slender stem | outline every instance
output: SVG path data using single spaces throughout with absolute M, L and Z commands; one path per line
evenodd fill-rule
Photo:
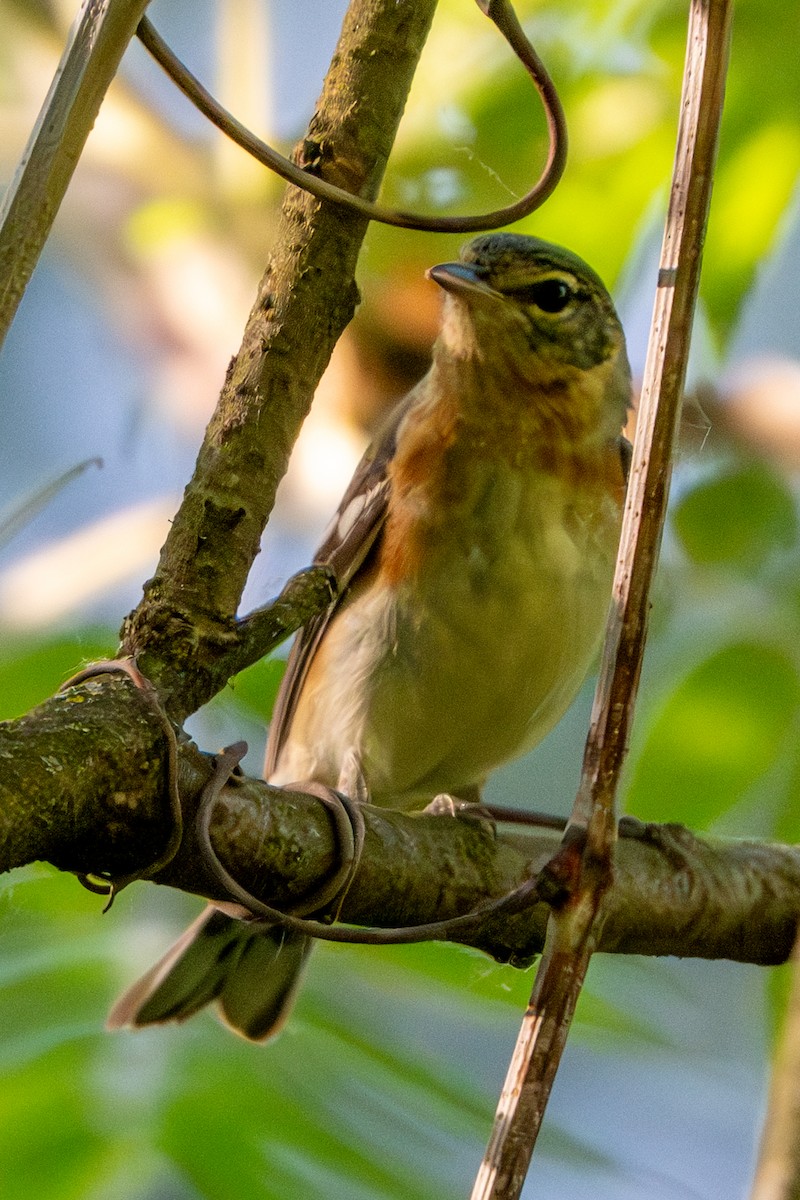
M 616 825 L 615 801 L 633 713 L 648 622 L 649 594 L 657 560 L 666 509 L 672 451 L 678 425 L 718 139 L 729 50 L 732 7 L 730 0 L 692 0 L 676 154 L 625 514 L 605 646 L 584 759 L 582 778 L 560 859 L 560 867 L 571 864 L 578 883 L 568 903 L 551 918 L 546 951 L 497 1110 L 494 1130 L 472 1194 L 472 1200 L 515 1200 L 519 1198 L 599 924 L 602 899 L 609 886 Z
M 146 8 L 149 0 L 83 0 L 57 71 L 14 178 L 5 194 L 0 212 L 0 347 L 4 340 L 38 259 L 111 80 Z
M 58 496 L 62 489 L 79 477 L 91 466 L 102 468 L 103 462 L 101 458 L 95 457 L 81 462 L 41 487 L 6 511 L 0 511 L 0 547 L 8 543 L 32 520 Z
M 613 806 L 633 716 L 649 616 L 649 593 L 656 568 L 666 509 L 673 451 L 678 428 L 714 171 L 729 54 L 732 0 L 692 0 L 675 164 L 637 422 L 637 426 L 610 617 L 585 754 L 582 778 L 573 821 L 589 826 L 596 842 L 603 830 L 597 826 L 612 822 Z
M 774 1066 L 757 1167 L 750 1200 L 794 1200 L 800 1193 L 800 939 L 795 945 L 792 960 L 792 983 L 783 1031 Z

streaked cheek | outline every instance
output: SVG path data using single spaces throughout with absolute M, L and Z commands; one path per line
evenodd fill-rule
M 617 344 L 606 324 L 597 314 L 581 314 L 581 319 L 548 321 L 529 313 L 527 333 L 529 347 L 541 360 L 588 370 L 608 360 L 614 353 Z

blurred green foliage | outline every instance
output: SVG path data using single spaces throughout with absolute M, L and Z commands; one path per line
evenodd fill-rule
M 197 905 L 147 885 L 124 892 L 109 914 L 71 878 L 33 866 L 5 880 L 0 895 L 0 1186 L 8 1200 L 284 1200 L 288 1197 L 402 1200 L 465 1195 L 479 1156 L 531 977 L 453 946 L 322 950 L 316 953 L 296 1020 L 274 1047 L 252 1049 L 203 1016 L 183 1027 L 106 1037 L 101 1022 L 113 995 L 167 945 Z M 626 804 L 637 816 L 738 833 L 797 838 L 800 573 L 796 495 L 775 468 L 730 454 L 703 458 L 703 479 L 681 489 L 654 613 L 654 634 L 628 773 Z M 662 1172 L 685 1195 L 690 1181 L 676 1178 L 680 1122 L 666 1101 L 670 1086 L 706 1111 L 690 1113 L 697 1146 L 721 1136 L 712 1115 L 723 1112 L 730 1128 L 711 1181 L 692 1178 L 693 1192 L 721 1196 L 744 1191 L 748 1130 L 757 1117 L 762 992 L 741 967 L 719 988 L 710 967 L 704 985 L 659 963 L 593 968 L 579 1011 L 568 1064 L 588 1062 L 585 1091 L 563 1075 L 541 1146 L 546 1194 L 605 1197 L 656 1195 L 651 1178 L 643 1184 L 634 1131 L 638 1109 L 664 1131 Z M 656 207 L 664 206 L 674 144 L 687 5 L 647 0 L 521 1 L 518 8 L 561 89 L 571 131 L 570 168 L 555 197 L 521 228 L 571 245 L 611 281 L 617 277 Z M 443 0 L 384 190 L 388 203 L 475 212 L 522 192 L 541 167 L 545 131 L 531 86 L 487 21 L 466 0 Z M 745 0 L 737 7 L 731 72 L 702 286 L 704 301 L 722 350 L 760 263 L 775 242 L 800 168 L 799 8 L 771 0 Z M 110 630 L 80 628 L 10 640 L 0 650 L 0 717 L 14 717 L 47 696 L 84 661 L 110 653 L 116 640 Z M 365 290 L 452 253 L 452 240 L 373 228 L 364 255 Z M 229 714 L 268 717 L 283 665 L 269 660 L 240 675 L 220 702 Z M 618 1095 L 626 1108 L 613 1146 L 601 1145 L 595 1128 Z M 187 183 L 188 204 L 205 204 L 204 220 L 226 226 L 225 205 L 198 195 Z M 638 1061 L 654 1076 L 645 1101 L 630 1087 Z M 592 1078 L 605 1069 L 595 1051 L 618 1064 L 603 1093 Z M 736 1048 L 719 1040 L 725 1027 L 736 1031 Z M 245 240 L 242 217 L 225 234 Z M 547 795 L 547 777 L 536 776 L 536 793 Z M 749 1109 L 727 1111 L 745 1095 Z M 565 750 L 578 762 L 581 745 Z
M 89 662 L 114 656 L 116 640 L 111 631 L 87 628 L 68 635 L 37 637 L 30 635 L 12 640 L 0 634 L 0 720 L 8 720 L 22 715 L 51 695 L 69 678 Z
M 239 673 L 230 685 L 233 700 L 249 712 L 251 716 L 266 724 L 270 718 L 279 686 L 285 670 L 285 661 L 278 658 L 267 658 Z
M 796 662 L 775 648 L 752 643 L 739 643 L 723 647 L 694 667 L 687 677 L 679 681 L 648 730 L 645 744 L 635 764 L 627 799 L 631 811 L 644 819 L 680 821 L 703 829 L 729 809 L 772 768 L 779 754 L 784 750 L 796 723 L 800 691 Z
M 570 245 L 612 283 L 620 273 L 638 230 L 649 222 L 654 201 L 664 207 L 675 142 L 688 8 L 671 0 L 596 0 L 581 4 L 520 0 L 516 7 L 559 87 L 570 130 L 570 159 L 564 181 L 545 207 L 518 225 L 520 230 Z M 443 0 L 409 107 L 410 145 L 401 137 L 386 182 L 387 197 L 404 205 L 426 203 L 424 181 L 447 171 L 450 199 L 443 211 L 478 211 L 504 203 L 510 193 L 521 195 L 540 170 L 545 150 L 545 126 L 531 84 L 489 24 L 461 0 Z M 800 79 L 795 68 L 795 50 L 800 38 L 800 10 L 775 0 L 748 0 L 737 7 L 711 223 L 706 243 L 701 295 L 720 339 L 729 331 L 761 258 L 770 248 L 795 187 L 800 164 Z M 410 253 L 421 263 L 436 256 L 428 237 L 414 246 L 398 231 L 372 227 L 367 265 L 390 272 Z M 432 61 L 452 38 L 451 25 L 459 36 L 442 70 Z
M 741 463 L 728 470 L 723 469 L 682 497 L 672 510 L 672 521 L 686 551 L 697 564 L 727 563 L 740 566 L 744 571 L 754 571 L 774 556 L 776 550 L 790 551 L 796 547 L 798 530 L 795 499 L 781 477 L 763 463 Z

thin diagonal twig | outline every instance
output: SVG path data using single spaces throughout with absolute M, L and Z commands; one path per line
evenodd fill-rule
M 0 212 L 0 347 L 4 340 L 43 247 L 110 82 L 146 8 L 149 0 L 83 0 L 57 71 L 14 178 L 5 194 Z
M 678 424 L 722 109 L 730 39 L 731 0 L 692 0 L 675 164 L 663 246 L 612 605 L 578 795 L 557 866 L 565 876 L 567 902 L 551 916 L 545 951 L 498 1106 L 493 1132 L 472 1193 L 472 1200 L 514 1200 L 520 1193 L 601 919 L 597 915 L 609 884 L 616 826 L 615 800 L 630 729 L 646 635 L 650 589 L 656 565 L 666 506 L 672 452 Z
M 21 501 L 11 506 L 4 512 L 0 512 L 0 546 L 7 544 L 31 521 L 70 483 L 79 477 L 91 466 L 102 467 L 104 462 L 98 457 L 93 457 L 79 463 L 38 489 Z

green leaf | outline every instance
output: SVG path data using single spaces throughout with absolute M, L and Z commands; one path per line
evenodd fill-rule
M 773 551 L 787 549 L 795 543 L 798 535 L 798 521 L 794 500 L 781 478 L 766 466 L 754 463 L 733 469 L 700 485 L 684 496 L 673 511 L 673 523 L 685 549 L 695 562 L 706 564 L 727 562 L 752 568 L 761 564 Z
M 458 1005 L 489 1016 L 501 1005 L 515 1014 L 523 1012 L 531 992 L 534 978 L 533 971 L 495 962 L 484 954 L 469 947 L 445 943 L 425 943 L 417 945 L 381 948 L 381 963 L 390 965 L 395 989 L 406 988 L 415 992 L 427 992 L 432 1004 L 449 1002 L 446 995 L 458 996 Z M 664 1041 L 657 1029 L 636 1015 L 634 1007 L 615 1004 L 596 993 L 589 984 L 581 993 L 576 1020 L 584 1033 L 592 1031 L 605 1035 L 619 1033 L 641 1042 L 660 1045 Z M 367 972 L 373 955 L 349 946 L 346 951 L 337 946 L 338 956 L 348 955 L 357 968 Z
M 277 692 L 286 669 L 286 661 L 282 658 L 272 657 L 261 660 L 238 674 L 230 685 L 234 700 L 262 722 L 268 721 L 271 716 Z
M 771 1046 L 774 1051 L 783 1032 L 796 967 L 791 961 L 770 969 L 767 974 L 766 985 L 767 1011 L 767 1029 Z
M 800 685 L 794 665 L 780 650 L 754 643 L 738 643 L 719 650 L 694 669 L 672 693 L 651 726 L 633 771 L 627 798 L 629 810 L 645 820 L 681 820 L 697 828 L 707 825 L 732 805 L 775 763 L 800 702 Z
M 102 1148 L 102 1136 L 94 1127 L 90 1112 L 91 1098 L 77 1083 L 83 1065 L 81 1045 L 62 1046 L 41 1057 L 39 1072 L 20 1072 L 4 1075 L 0 1107 L 0 1158 L 5 1165 L 3 1171 L 3 1200 L 28 1200 L 32 1196 L 45 1200 L 80 1200 L 93 1175 L 95 1161 Z M 13 1172 L 5 1169 L 13 1163 Z
M 56 691 L 62 683 L 88 662 L 115 655 L 116 639 L 110 631 L 102 629 L 89 629 L 74 634 L 44 641 L 22 639 L 15 644 L 0 647 L 0 719 L 12 719 L 27 712 Z

